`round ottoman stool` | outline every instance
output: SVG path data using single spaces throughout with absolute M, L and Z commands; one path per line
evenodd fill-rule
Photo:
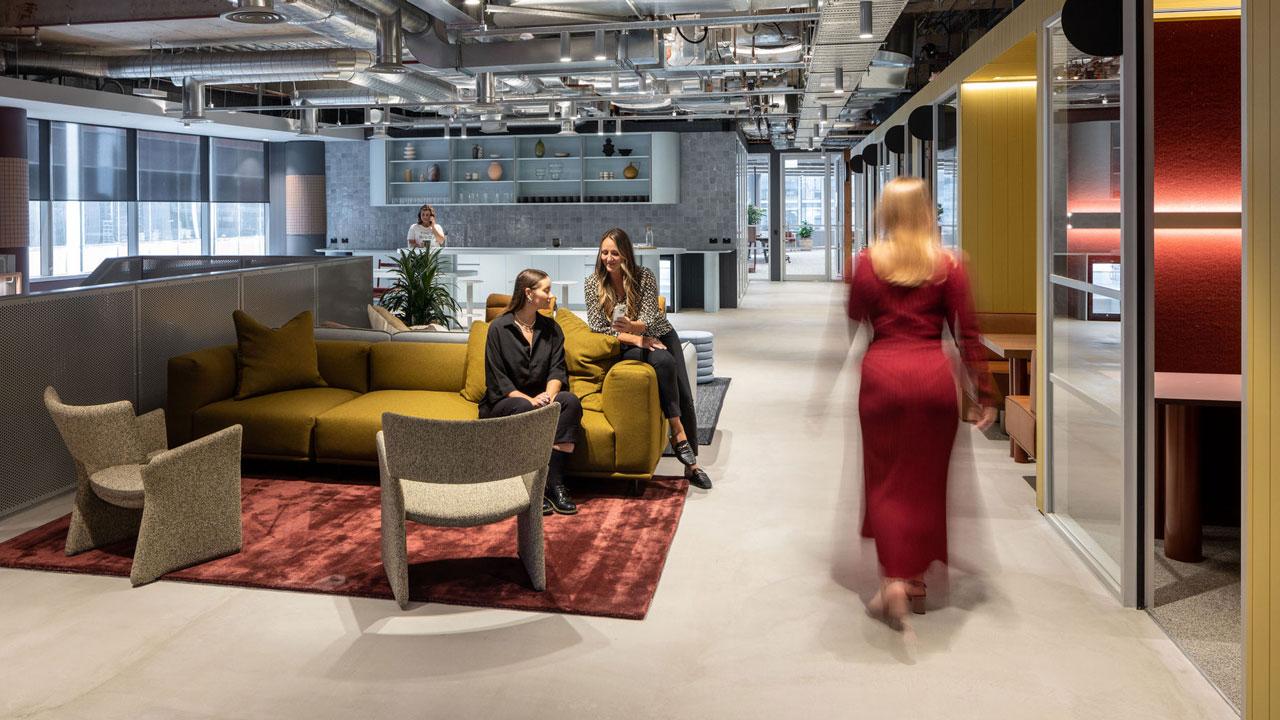
M 703 384 L 711 382 L 714 377 L 714 351 L 713 344 L 714 338 L 712 333 L 708 331 L 690 330 L 679 332 L 681 339 L 692 343 L 697 353 L 697 374 L 696 383 Z

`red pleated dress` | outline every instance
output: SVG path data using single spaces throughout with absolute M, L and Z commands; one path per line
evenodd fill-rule
M 936 278 L 917 287 L 894 286 L 878 277 L 865 250 L 855 261 L 848 306 L 850 319 L 870 321 L 875 333 L 862 362 L 859 407 L 863 449 L 865 498 L 862 536 L 874 539 L 881 568 L 887 577 L 908 578 L 922 574 L 933 561 L 947 561 L 946 495 L 949 461 L 959 422 L 956 377 L 942 344 L 942 328 L 948 323 L 983 405 L 994 405 L 991 380 L 983 359 L 968 280 L 962 263 L 949 259 Z

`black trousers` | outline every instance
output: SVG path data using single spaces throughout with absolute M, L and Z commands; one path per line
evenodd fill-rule
M 642 361 L 651 365 L 657 374 L 660 400 L 665 418 L 679 417 L 696 456 L 698 451 L 696 410 L 678 333 L 674 329 L 658 339 L 666 346 L 666 350 L 646 350 L 638 346 L 624 345 L 621 358 Z
M 571 391 L 561 391 L 552 399 L 560 404 L 560 411 L 554 444 L 576 443 L 583 410 L 580 401 Z M 482 404 L 479 415 L 483 419 L 509 416 L 531 411 L 535 409 L 532 403 L 522 398 L 506 397 L 487 410 Z

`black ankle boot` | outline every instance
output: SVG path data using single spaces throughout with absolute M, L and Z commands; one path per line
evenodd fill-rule
M 566 491 L 563 482 L 563 470 L 569 457 L 569 453 L 553 450 L 550 458 L 544 498 L 550 505 L 553 511 L 560 514 L 570 515 L 578 513 L 577 507 Z

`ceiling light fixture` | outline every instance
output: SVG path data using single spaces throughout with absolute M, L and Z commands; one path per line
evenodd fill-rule
M 859 5 L 859 18 L 860 26 L 859 39 L 869 39 L 873 38 L 873 4 L 872 0 L 860 0 Z
M 548 121 L 554 122 L 556 119 L 556 110 L 557 104 L 553 102 L 548 104 L 548 113 L 547 117 Z
M 599 29 L 594 31 L 593 52 L 593 58 L 597 61 L 605 61 L 607 58 L 604 47 L 604 31 Z
M 220 17 L 225 20 L 245 24 L 261 25 L 266 24 L 278 24 L 286 21 L 286 17 L 275 11 L 273 5 L 273 0 L 239 0 L 235 9 L 223 13 Z
M 570 46 L 570 38 L 568 32 L 561 32 L 560 37 L 560 62 L 567 63 L 572 61 Z
M 597 119 L 597 135 L 604 135 L 604 119 Z
M 838 66 L 834 69 L 834 90 L 836 94 L 845 94 L 844 71 L 842 67 Z
M 828 107 L 824 104 L 819 104 L 819 116 L 821 121 L 825 122 L 828 118 Z
M 610 85 L 610 90 L 611 94 L 615 95 L 619 94 L 619 76 L 617 71 L 611 72 Z
M 481 0 L 464 0 L 464 5 L 473 7 L 481 5 Z
M 615 120 L 615 135 L 621 135 L 622 133 L 621 119 L 620 117 Z
M 467 124 L 464 120 L 461 125 L 461 133 L 460 137 L 465 139 L 467 136 Z

